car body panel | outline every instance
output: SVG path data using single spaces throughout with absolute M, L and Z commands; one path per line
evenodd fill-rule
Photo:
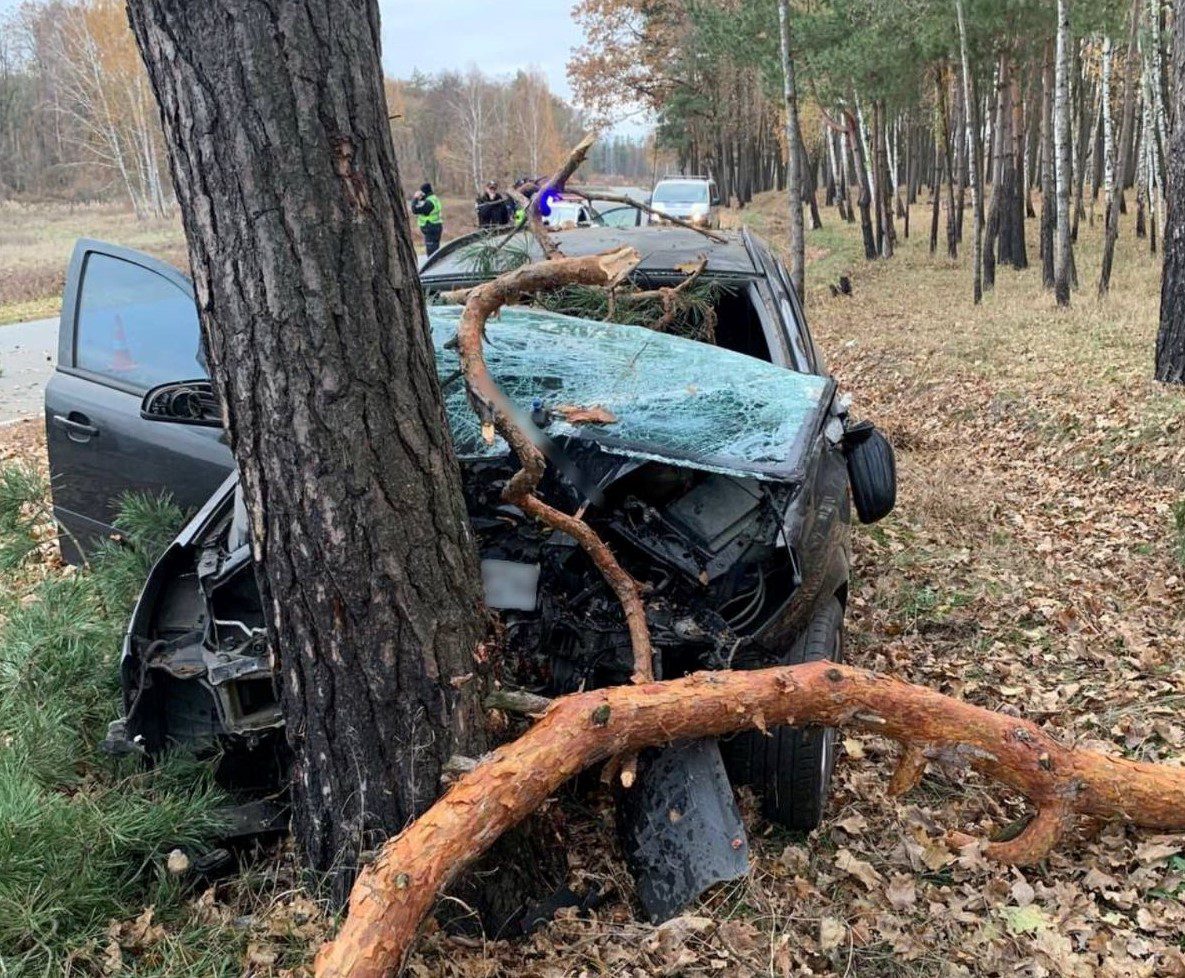
M 59 330 L 59 357 L 45 393 L 46 431 L 55 516 L 67 531 L 62 550 L 67 559 L 76 561 L 94 540 L 110 536 L 122 492 L 170 493 L 183 508 L 201 505 L 234 466 L 221 431 L 197 428 L 184 431 L 140 418 L 140 401 L 150 384 L 142 376 L 96 371 L 78 355 L 79 325 L 83 317 L 87 273 L 100 261 L 117 262 L 130 276 L 143 278 L 153 292 L 175 290 L 179 303 L 169 311 L 192 315 L 192 322 L 161 322 L 162 333 L 180 332 L 195 343 L 199 334 L 190 281 L 172 267 L 133 250 L 84 239 L 77 244 L 69 267 Z M 133 335 L 112 351 L 134 365 L 159 349 L 155 337 L 145 337 L 149 350 L 136 350 L 134 329 L 123 329 Z M 188 369 L 194 373 L 204 372 L 204 365 L 195 357 Z M 118 287 L 128 289 L 126 277 Z
M 705 259 L 704 279 L 728 284 L 733 299 L 748 304 L 752 329 L 765 346 L 758 357 L 676 336 L 514 307 L 489 324 L 486 351 L 490 369 L 551 461 L 538 494 L 562 511 L 580 511 L 633 576 L 648 583 L 647 612 L 660 678 L 704 668 L 753 667 L 780 661 L 822 606 L 848 589 L 850 508 L 843 445 L 845 415 L 780 265 L 757 238 L 727 231 L 718 242 L 685 228 L 648 227 L 561 229 L 552 234 L 566 255 L 593 254 L 629 243 L 643 255 L 633 279 L 644 287 L 680 281 L 687 262 Z M 153 569 L 129 624 L 121 663 L 126 715 L 111 726 L 108 748 L 152 754 L 173 745 L 220 753 L 223 770 L 278 786 L 285 772 L 283 727 L 251 561 L 238 481 L 196 445 L 223 446 L 210 429 L 140 420 L 138 392 L 127 389 L 108 427 L 121 432 L 136 422 L 158 431 L 157 448 L 129 449 L 109 472 L 103 493 L 146 481 L 144 467 L 182 499 L 196 491 L 194 469 L 220 485 Z M 478 436 L 449 345 L 459 310 L 437 306 L 429 310 L 439 369 L 489 606 L 500 612 L 515 683 L 549 695 L 629 681 L 634 659 L 620 604 L 586 554 L 567 535 L 550 533 L 501 499 L 501 487 L 518 466 L 502 443 L 488 445 Z M 625 806 L 631 861 L 652 916 L 668 916 L 710 882 L 737 876 L 745 866 L 744 833 L 714 745 L 668 747 L 648 754 L 640 776 L 652 787 Z M 481 282 L 461 254 L 481 233 L 447 245 L 423 265 L 421 280 L 428 294 Z M 569 403 L 611 412 L 608 424 L 570 423 L 558 408 Z M 675 795 L 697 812 L 683 832 L 668 819 Z M 108 387 L 78 373 L 68 359 L 58 387 L 74 381 Z M 78 457 L 58 454 L 59 474 L 70 478 Z M 90 412 L 99 410 L 78 390 L 69 395 Z

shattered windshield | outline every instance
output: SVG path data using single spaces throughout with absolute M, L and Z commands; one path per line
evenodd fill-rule
M 826 378 L 798 373 L 729 350 L 640 327 L 598 322 L 521 307 L 508 307 L 487 324 L 485 356 L 492 377 L 524 416 L 561 408 L 599 409 L 610 416 L 609 424 L 571 423 L 555 413 L 546 428 L 547 434 L 593 440 L 621 454 L 680 463 L 722 472 L 782 476 L 790 474 L 797 441 L 812 434 L 806 430 L 830 386 Z M 508 451 L 501 439 L 487 446 L 460 379 L 458 353 L 444 345 L 455 337 L 461 306 L 430 306 L 428 310 L 453 441 L 461 458 L 488 457 Z

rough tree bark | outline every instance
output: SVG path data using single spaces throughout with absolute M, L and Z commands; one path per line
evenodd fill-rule
M 949 84 L 945 68 L 939 73 L 936 68 L 937 110 L 942 131 L 942 152 L 945 165 L 948 215 L 947 222 L 947 240 L 948 256 L 953 260 L 958 258 L 958 240 L 957 219 L 954 214 L 957 205 L 954 186 L 955 180 L 951 140 L 951 120 L 946 95 Z M 940 184 L 935 190 L 936 196 L 941 189 Z
M 1000 229 L 1008 205 L 1003 197 L 1009 190 L 1009 182 L 1005 174 L 1008 139 L 1006 135 L 1007 121 L 1011 116 L 1009 109 L 1008 56 L 1001 51 L 997 63 L 995 96 L 991 113 L 993 123 L 991 127 L 990 146 L 991 161 L 988 166 L 991 177 L 992 192 L 986 218 L 983 264 L 984 289 L 994 289 L 997 260 L 997 249 L 1001 238 Z
M 1185 113 L 1178 102 L 1173 115 L 1168 150 L 1166 154 L 1167 184 L 1164 195 L 1165 213 L 1162 238 L 1164 258 L 1159 327 L 1155 357 L 1155 375 L 1158 380 L 1168 383 L 1185 384 Z M 1172 54 L 1173 91 L 1185 97 L 1185 16 L 1178 15 L 1174 18 Z
M 453 752 L 477 756 L 485 749 L 474 654 L 482 635 L 480 578 L 440 392 L 386 112 L 379 52 L 378 4 L 372 0 L 301 0 L 275 8 L 243 0 L 210 4 L 171 0 L 129 0 L 130 19 L 158 100 L 183 221 L 208 356 L 245 494 L 267 625 L 293 754 L 293 832 L 310 866 L 335 873 L 336 887 L 344 896 L 360 850 L 375 846 L 428 807 L 438 794 L 442 765 Z
M 1056 230 L 1054 245 L 1054 291 L 1057 304 L 1064 307 L 1069 304 L 1073 261 L 1070 225 L 1071 219 L 1070 168 L 1071 164 L 1070 113 L 1069 99 L 1070 41 L 1069 0 L 1058 0 L 1057 8 L 1058 18 L 1055 57 L 1054 151 L 1055 161 L 1055 188 L 1057 201 Z
M 973 303 L 978 304 L 982 301 L 983 289 L 983 172 L 981 146 L 976 130 L 975 103 L 968 52 L 967 37 L 962 0 L 955 0 L 960 44 L 960 53 L 963 88 L 963 98 L 966 139 L 969 146 L 968 161 L 970 173 L 969 183 L 972 195 L 973 223 L 973 248 L 972 255 L 973 277 Z
M 524 736 L 495 750 L 365 868 L 351 895 L 349 916 L 335 940 L 322 946 L 315 965 L 316 978 L 378 978 L 398 969 L 440 890 L 478 854 L 575 774 L 595 763 L 658 744 L 784 724 L 848 726 L 899 741 L 905 747 L 889 786 L 897 795 L 915 786 L 930 763 L 977 771 L 1025 795 L 1037 811 L 1018 837 L 985 845 L 986 856 L 1021 866 L 1043 860 L 1080 815 L 1162 830 L 1185 829 L 1185 768 L 1136 762 L 1064 745 L 1032 722 L 980 708 L 888 676 L 826 662 L 756 670 L 699 673 L 677 680 L 574 694 L 555 701 Z M 961 846 L 976 841 L 959 833 L 950 833 L 951 844 Z
M 1041 203 L 1039 248 L 1042 270 L 1044 288 L 1054 288 L 1054 244 L 1057 222 L 1055 143 L 1054 132 L 1055 79 L 1054 60 L 1054 42 L 1047 40 L 1044 50 L 1041 95 L 1040 136 L 1042 149 L 1040 178 L 1041 192 Z
M 789 218 L 789 249 L 791 281 L 800 298 L 805 301 L 804 283 L 805 259 L 802 178 L 802 149 L 799 129 L 798 106 L 791 46 L 788 0 L 779 0 L 778 7 L 781 63 L 783 78 L 783 90 L 787 155 L 787 191 Z
M 871 215 L 872 195 L 863 147 L 863 140 L 859 130 L 858 117 L 849 110 L 844 110 L 844 117 L 847 124 L 847 140 L 850 146 L 853 166 L 859 183 L 859 191 L 857 203 L 860 216 L 865 258 L 871 260 L 878 257 Z
M 1142 1 L 1133 0 L 1129 32 L 1129 42 L 1124 61 L 1124 90 L 1123 113 L 1118 148 L 1114 165 L 1115 194 L 1122 195 L 1128 175 L 1127 160 L 1127 148 L 1132 139 L 1134 119 L 1136 67 L 1139 55 L 1138 38 Z M 1101 298 L 1109 291 L 1110 279 L 1118 230 L 1120 207 L 1112 205 L 1108 208 L 1098 292 Z

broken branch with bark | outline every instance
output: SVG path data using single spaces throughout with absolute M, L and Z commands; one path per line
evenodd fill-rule
M 491 440 L 495 431 L 506 440 L 522 465 L 503 489 L 503 498 L 546 525 L 571 536 L 584 549 L 621 602 L 631 640 L 634 663 L 633 682 L 645 682 L 653 677 L 652 648 L 642 597 L 642 586 L 621 567 L 609 547 L 583 519 L 557 510 L 533 494 L 545 472 L 546 462 L 542 451 L 515 419 L 516 411 L 490 375 L 483 354 L 485 324 L 503 305 L 525 295 L 572 285 L 611 287 L 623 280 L 641 259 L 634 248 L 624 247 L 606 253 L 578 258 L 555 258 L 523 266 L 471 290 L 458 326 L 457 343 L 470 401 L 481 422 L 484 435 Z
M 677 680 L 597 690 L 558 698 L 524 736 L 493 751 L 404 832 L 384 844 L 377 859 L 363 869 L 351 893 L 348 918 L 336 938 L 322 947 L 314 965 L 317 978 L 378 978 L 400 967 L 437 895 L 502 834 L 540 806 L 561 784 L 592 764 L 669 742 L 784 724 L 852 727 L 894 739 L 906 747 L 891 785 L 899 791 L 915 785 L 928 763 L 973 769 L 1027 796 L 1037 815 L 1015 839 L 985 846 L 988 857 L 1023 865 L 1045 858 L 1077 815 L 1164 831 L 1185 831 L 1185 768 L 1131 761 L 1093 751 L 1068 747 L 1031 722 L 988 710 L 888 676 L 824 661 L 801 665 L 746 671 L 701 672 Z M 952 832 L 951 842 L 960 845 L 972 840 Z
M 712 230 L 655 209 L 649 205 L 628 196 L 597 192 L 593 194 L 577 189 L 571 189 L 567 193 L 587 201 L 597 200 L 617 203 L 633 206 L 651 215 L 656 216 L 669 223 L 695 231 L 718 243 L 724 243 L 728 240 L 722 235 Z
M 658 332 L 665 332 L 674 322 L 679 297 L 687 291 L 707 268 L 707 256 L 701 256 L 697 263 L 689 269 L 681 266 L 681 270 L 687 270 L 687 277 L 675 286 L 665 286 L 650 290 L 620 293 L 610 289 L 610 317 L 616 302 L 637 302 L 655 300 L 661 301 L 663 311 L 662 316 L 648 327 Z
M 500 250 L 526 226 L 539 244 L 546 258 L 562 257 L 562 253 L 544 224 L 539 209 L 540 203 L 549 190 L 563 191 L 565 184 L 584 161 L 596 138 L 595 133 L 587 133 L 572 150 L 563 164 L 529 201 L 522 195 L 512 191 L 512 197 L 523 211 L 523 217 L 516 225 L 498 244 L 495 250 Z

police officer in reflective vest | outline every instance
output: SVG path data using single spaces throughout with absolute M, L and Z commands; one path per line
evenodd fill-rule
M 430 183 L 425 182 L 414 196 L 410 206 L 417 219 L 417 223 L 424 239 L 426 256 L 431 256 L 439 248 L 443 229 L 442 208 L 440 200 L 434 193 Z

